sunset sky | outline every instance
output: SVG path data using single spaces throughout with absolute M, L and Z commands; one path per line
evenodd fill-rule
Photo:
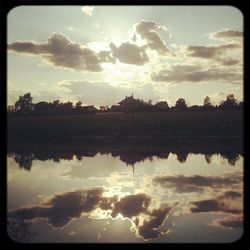
M 89 105 L 94 104 L 95 106 L 116 104 L 126 96 L 133 94 L 135 98 L 139 98 L 147 101 L 152 98 L 153 104 L 159 101 L 166 100 L 170 105 L 174 105 L 176 100 L 181 97 L 185 98 L 188 105 L 202 104 L 205 96 L 209 95 L 215 105 L 229 94 L 233 93 L 238 100 L 243 100 L 243 15 L 238 9 L 228 6 L 103 6 L 21 6 L 11 10 L 8 15 L 8 105 L 14 104 L 20 95 L 31 91 L 33 102 L 58 100 L 75 102 L 79 100 L 84 104 Z

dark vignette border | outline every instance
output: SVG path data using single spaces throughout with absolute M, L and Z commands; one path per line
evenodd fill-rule
M 46 247 L 54 246 L 63 247 L 78 247 L 82 248 L 95 247 L 106 247 L 115 249 L 124 247 L 125 248 L 134 246 L 137 247 L 185 247 L 185 246 L 197 248 L 204 247 L 206 244 L 209 247 L 214 247 L 239 248 L 247 243 L 249 231 L 249 217 L 247 212 L 249 208 L 248 204 L 249 200 L 249 186 L 248 182 L 250 178 L 248 162 L 248 133 L 247 128 L 249 128 L 247 116 L 247 113 L 249 109 L 248 91 L 248 66 L 247 53 L 249 41 L 249 33 L 247 24 L 249 18 L 250 2 L 247 0 L 165 0 L 157 0 L 153 1 L 145 0 L 123 0 L 117 1 L 111 0 L 107 1 L 95 0 L 0 0 L 0 47 L 1 51 L 0 56 L 0 74 L 1 78 L 0 89 L 0 115 L 0 137 L 1 147 L 0 145 L 1 162 L 0 166 L 1 198 L 0 214 L 2 219 L 0 225 L 0 239 L 1 245 L 13 248 Z M 169 5 L 176 6 L 180 5 L 219 6 L 232 6 L 238 8 L 242 13 L 243 17 L 244 43 L 244 47 L 243 51 L 244 55 L 244 133 L 244 192 L 244 228 L 242 237 L 235 242 L 231 243 L 161 243 L 157 244 L 153 243 L 146 244 L 142 243 L 137 244 L 133 243 L 120 244 L 81 243 L 83 244 L 75 243 L 18 243 L 11 240 L 9 238 L 6 231 L 7 213 L 7 165 L 6 161 L 7 143 L 7 114 L 6 110 L 7 106 L 7 15 L 10 10 L 20 5 L 24 6 L 29 5 L 39 6 L 44 5 L 99 5 Z

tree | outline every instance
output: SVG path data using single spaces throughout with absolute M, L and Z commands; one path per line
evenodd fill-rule
M 15 112 L 15 106 L 13 105 L 9 105 L 7 108 L 7 112 Z
M 65 103 L 63 103 L 63 111 L 66 112 L 71 112 L 73 107 L 73 103 L 69 101 Z
M 49 103 L 42 101 L 37 103 L 34 105 L 34 111 L 41 114 L 49 113 L 51 109 L 51 105 L 50 107 Z
M 32 110 L 34 105 L 32 103 L 32 99 L 34 98 L 32 98 L 30 93 L 27 93 L 22 96 L 19 96 L 19 100 L 16 102 L 14 106 L 15 106 L 15 110 L 17 111 L 24 112 L 28 112 Z
M 211 98 L 208 96 L 206 96 L 203 102 L 203 105 L 204 109 L 210 109 L 214 106 L 211 104 Z
M 211 107 L 212 106 L 211 102 L 211 98 L 208 96 L 206 96 L 204 100 L 203 105 L 205 107 Z
M 176 103 L 175 107 L 179 109 L 186 109 L 187 107 L 187 105 L 185 99 L 181 98 L 179 98 L 176 102 Z
M 78 109 L 81 107 L 82 103 L 83 102 L 79 101 L 75 104 L 75 108 Z
M 222 100 L 219 106 L 220 108 L 225 109 L 232 109 L 237 107 L 238 103 L 234 96 L 234 94 L 229 94 L 224 102 L 223 100 Z
M 239 109 L 243 109 L 244 104 L 242 100 L 240 103 L 239 101 L 238 107 Z
M 54 100 L 52 104 L 51 103 L 51 107 L 54 113 L 55 112 L 56 113 L 60 110 L 61 106 L 60 100 Z

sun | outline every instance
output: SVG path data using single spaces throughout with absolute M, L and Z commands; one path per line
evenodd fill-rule
M 120 46 L 122 44 L 123 40 L 121 36 L 117 34 L 113 36 L 112 36 L 111 40 L 116 46 Z

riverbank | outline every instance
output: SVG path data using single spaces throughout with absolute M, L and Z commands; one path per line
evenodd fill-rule
M 121 138 L 137 137 L 141 138 L 180 137 L 243 137 L 243 115 L 242 111 L 218 111 L 196 112 L 190 111 L 188 112 L 168 112 L 146 113 L 114 113 L 99 115 L 74 115 L 68 116 L 64 115 L 58 116 L 38 116 L 16 117 L 8 117 L 7 125 L 8 129 L 8 140 L 14 141 L 17 140 L 30 140 L 34 141 L 45 140 L 59 140 L 64 139 L 85 140 L 89 138 L 105 138 L 117 140 Z

